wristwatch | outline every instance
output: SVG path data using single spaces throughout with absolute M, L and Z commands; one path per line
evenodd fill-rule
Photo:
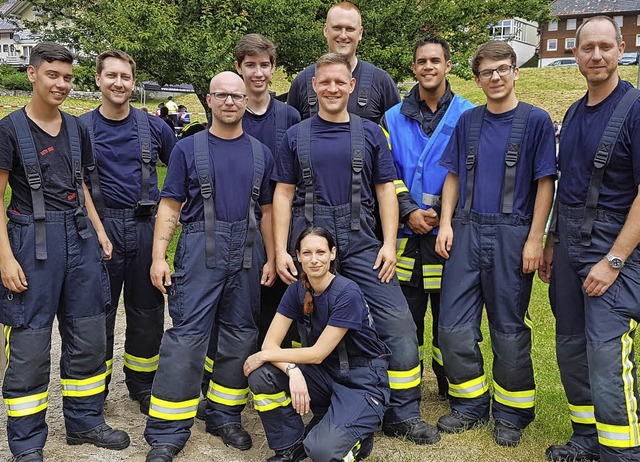
M 289 372 L 294 369 L 298 367 L 296 364 L 292 363 L 291 363 L 287 365 L 285 369 L 285 373 L 288 377 L 289 376 Z
M 621 257 L 619 257 L 610 253 L 608 253 L 605 258 L 607 259 L 611 268 L 618 270 L 622 268 L 624 266 L 624 262 Z

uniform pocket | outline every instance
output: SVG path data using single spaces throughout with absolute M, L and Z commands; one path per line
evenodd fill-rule
M 22 327 L 24 324 L 24 311 L 23 294 L 13 292 L 1 285 L 0 294 L 0 323 L 6 325 L 14 327 Z
M 168 308 L 169 314 L 175 324 L 177 324 L 183 319 L 184 313 L 184 284 L 185 272 L 180 270 L 171 275 L 171 286 L 167 286 L 168 298 Z

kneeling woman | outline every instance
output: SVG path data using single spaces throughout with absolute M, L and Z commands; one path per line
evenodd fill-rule
M 315 462 L 361 460 L 370 454 L 373 446 L 373 434 L 380 426 L 389 398 L 389 389 L 386 358 L 388 350 L 378 337 L 362 293 L 356 283 L 334 273 L 336 250 L 332 235 L 325 228 L 309 227 L 302 232 L 296 243 L 297 257 L 302 266 L 301 280 L 289 286 L 268 331 L 261 351 L 249 357 L 243 366 L 254 398 L 255 407 L 261 418 L 269 446 L 277 453 L 267 462 L 297 462 L 308 456 Z M 303 348 L 279 348 L 293 320 L 298 322 Z M 313 418 L 306 431 L 301 416 L 312 410 Z

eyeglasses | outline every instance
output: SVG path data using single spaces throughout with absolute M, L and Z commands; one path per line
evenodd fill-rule
M 497 68 L 493 69 L 486 69 L 479 72 L 478 77 L 480 80 L 485 81 L 492 79 L 494 72 L 497 72 L 500 77 L 503 77 L 511 74 L 515 66 L 511 65 L 502 65 Z
M 226 102 L 230 96 L 234 103 L 241 103 L 247 98 L 247 94 L 237 93 L 217 92 L 213 92 L 209 94 L 218 101 L 222 102 Z

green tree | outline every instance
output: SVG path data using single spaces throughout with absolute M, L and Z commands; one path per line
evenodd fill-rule
M 135 59 L 142 74 L 161 83 L 191 83 L 204 107 L 210 78 L 219 71 L 233 69 L 233 49 L 238 39 L 247 32 L 259 32 L 278 43 L 278 64 L 290 77 L 315 60 L 326 48 L 322 28 L 327 11 L 334 2 L 327 0 L 166 0 L 39 0 L 38 9 L 43 13 L 29 28 L 45 31 L 47 37 L 71 44 L 86 57 L 93 57 L 108 47 L 128 51 Z M 361 9 L 365 31 L 358 55 L 385 69 L 397 80 L 409 77 L 413 43 L 428 31 L 439 33 L 450 41 L 454 51 L 455 73 L 469 77 L 469 59 L 477 45 L 488 39 L 489 25 L 503 18 L 518 17 L 540 21 L 549 18 L 548 0 L 391 0 L 364 0 L 355 2 Z

